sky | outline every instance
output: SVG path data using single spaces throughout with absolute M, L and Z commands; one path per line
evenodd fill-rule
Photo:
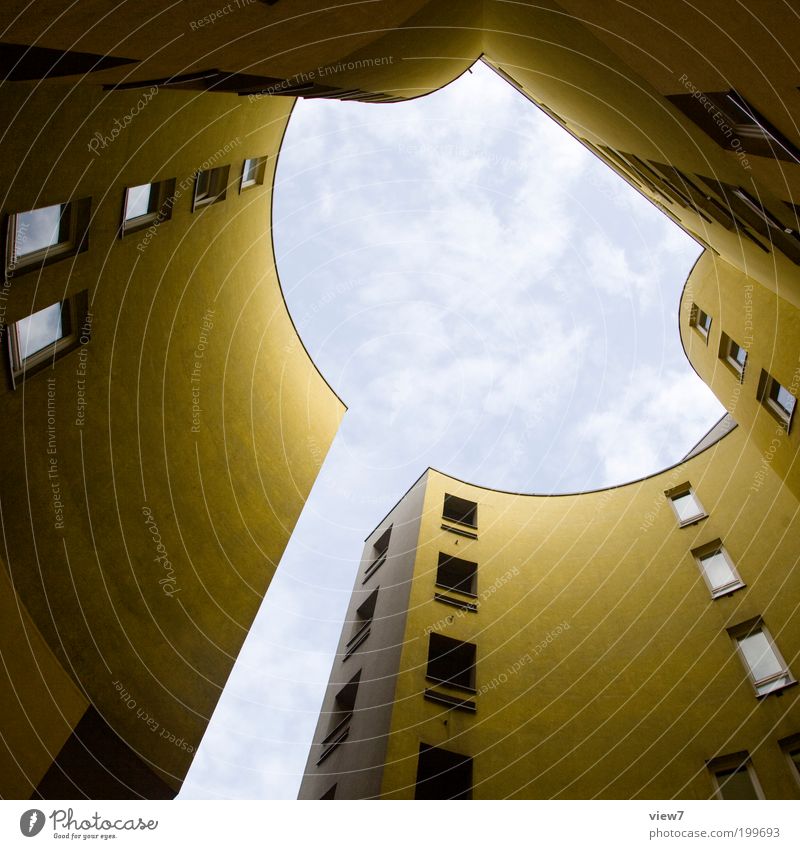
M 365 538 L 427 467 L 494 488 L 537 493 L 571 492 L 623 483 L 676 463 L 725 412 L 684 356 L 677 329 L 680 291 L 701 248 L 664 215 L 485 65 L 480 64 L 444 89 L 409 103 L 392 105 L 318 100 L 297 101 L 278 162 L 274 211 L 275 249 L 283 291 L 301 337 L 320 371 L 349 407 L 180 793 L 180 798 L 296 798 Z

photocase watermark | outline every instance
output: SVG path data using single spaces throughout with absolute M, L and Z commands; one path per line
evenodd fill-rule
M 115 832 L 153 830 L 158 828 L 159 820 L 144 820 L 140 817 L 127 819 L 119 818 L 111 820 L 105 818 L 99 813 L 95 811 L 89 818 L 78 819 L 72 807 L 65 809 L 55 809 L 47 816 L 39 809 L 29 809 L 20 816 L 20 832 L 27 837 L 33 837 L 40 833 L 49 819 L 51 823 L 54 838 L 83 839 L 98 838 L 106 840 L 116 838 Z
M 154 519 L 150 508 L 145 505 L 142 508 L 142 512 L 145 518 L 145 523 L 152 536 L 153 542 L 158 553 L 154 561 L 160 563 L 165 571 L 165 575 L 158 580 L 165 595 L 171 597 L 182 590 L 177 585 L 177 581 L 175 575 L 174 570 L 165 547 L 163 544 L 159 529 Z
M 654 525 L 656 519 L 666 503 L 668 499 L 665 493 L 677 485 L 679 476 L 677 471 L 672 472 L 667 480 L 667 485 L 664 492 L 658 493 L 654 499 L 652 508 L 644 514 L 643 521 L 639 527 L 639 531 L 646 532 Z
M 338 63 L 331 65 L 320 66 L 307 72 L 301 72 L 267 87 L 261 92 L 248 95 L 248 101 L 252 103 L 263 97 L 289 92 L 298 86 L 312 84 L 317 80 L 346 71 L 390 65 L 394 63 L 394 56 L 379 56 Z
M 188 753 L 194 753 L 194 747 L 164 727 L 142 707 L 138 705 L 136 700 L 119 680 L 115 680 L 113 684 L 123 704 L 130 710 L 136 712 L 136 716 L 143 721 L 154 734 Z
M 78 362 L 76 370 L 76 416 L 74 424 L 78 427 L 83 427 L 85 423 L 86 395 L 86 375 L 88 359 L 88 351 L 87 346 L 90 339 L 91 328 L 93 317 L 92 313 L 87 313 L 80 329 L 79 342 L 81 346 L 78 352 Z
M 146 107 L 153 98 L 158 94 L 159 90 L 156 86 L 152 86 L 149 90 L 145 92 L 124 116 L 122 120 L 115 118 L 114 125 L 107 134 L 97 131 L 87 145 L 88 149 L 98 157 L 101 149 L 105 149 L 112 144 L 120 135 Z
M 722 133 L 729 141 L 731 148 L 735 153 L 740 163 L 745 170 L 751 170 L 751 166 L 747 157 L 747 153 L 733 126 L 728 123 L 728 118 L 719 108 L 705 93 L 698 89 L 690 79 L 684 73 L 679 79 L 686 89 L 692 92 L 692 97 L 707 111 Z
M 47 474 L 51 490 L 52 508 L 54 512 L 54 528 L 58 530 L 64 530 L 64 505 L 62 501 L 61 488 L 57 450 L 56 423 L 56 376 L 47 378 L 46 409 L 47 437 Z
M 510 678 L 519 673 L 522 668 L 530 663 L 545 650 L 563 633 L 570 628 L 569 623 L 565 620 L 549 632 L 531 651 L 522 655 L 504 671 L 479 688 L 477 694 L 482 695 L 489 691 L 507 683 Z
M 144 231 L 144 235 L 137 245 L 137 249 L 140 253 L 145 251 L 157 233 L 160 226 L 169 216 L 172 208 L 177 201 L 184 193 L 192 188 L 198 173 L 209 168 L 241 144 L 241 138 L 237 136 L 218 149 L 213 155 L 209 157 L 187 177 L 183 178 L 177 187 L 173 195 L 167 198 L 158 213 L 153 223 Z
M 208 308 L 202 318 L 200 335 L 194 350 L 194 362 L 190 378 L 191 390 L 191 432 L 199 434 L 202 409 L 200 401 L 200 384 L 202 367 L 210 333 L 213 329 L 214 325 L 213 319 L 215 311 L 213 308 Z
M 256 4 L 260 0 L 233 0 L 217 10 L 190 22 L 189 27 L 192 31 L 196 31 L 205 27 L 212 25 L 222 18 L 240 9 Z
M 492 584 L 479 594 L 478 601 L 484 601 L 492 596 L 501 588 L 515 577 L 520 574 L 519 567 L 514 566 L 496 579 Z M 458 618 L 469 614 L 471 611 L 462 608 L 451 614 L 426 627 L 424 630 L 425 637 L 429 635 L 433 632 L 438 632 L 444 629 Z

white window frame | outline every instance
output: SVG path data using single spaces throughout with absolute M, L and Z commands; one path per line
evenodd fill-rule
M 721 335 L 720 350 L 719 354 L 720 358 L 735 374 L 741 383 L 743 380 L 748 358 L 748 353 L 746 349 L 737 343 L 734 339 L 723 332 Z M 733 346 L 744 353 L 744 360 L 741 364 L 732 353 Z
M 126 187 L 125 191 L 120 235 L 124 236 L 148 227 L 157 220 L 163 221 L 171 219 L 172 207 L 172 202 L 168 203 L 169 198 L 173 196 L 175 188 L 175 179 L 169 179 L 150 183 L 150 196 L 148 206 L 148 212 L 142 215 L 130 218 L 127 217 L 130 190 L 139 186 Z
M 761 800 L 765 799 L 764 793 L 748 752 L 742 752 L 716 758 L 707 763 L 707 767 L 711 776 L 714 789 L 714 798 L 724 800 L 724 781 L 720 784 L 720 773 L 740 770 L 744 768 L 747 772 L 757 798 Z
M 240 193 L 246 189 L 261 185 L 263 186 L 266 162 L 267 158 L 265 156 L 247 157 L 243 163 L 239 189 Z M 256 162 L 255 168 L 256 176 L 250 179 L 244 179 L 247 172 L 247 162 Z
M 717 539 L 692 550 L 692 554 L 713 599 L 728 595 L 746 586 L 739 573 L 729 553 L 720 540 Z M 713 586 L 703 565 L 703 560 L 719 552 L 726 561 L 734 577 L 729 583 L 718 587 Z
M 77 347 L 81 336 L 81 327 L 84 323 L 88 309 L 88 292 L 84 291 L 61 301 L 62 309 L 62 330 L 66 319 L 69 331 L 52 343 L 24 358 L 21 357 L 18 329 L 18 322 L 30 316 L 25 316 L 7 326 L 6 341 L 11 379 L 13 388 L 45 367 L 50 362 L 68 353 Z M 40 309 L 46 309 L 50 304 Z M 36 310 L 32 315 L 41 310 Z
M 708 516 L 694 489 L 689 482 L 675 487 L 665 493 L 669 501 L 678 522 L 679 527 L 687 527 L 700 521 Z M 674 502 L 674 500 L 686 495 L 691 495 L 700 511 L 700 512 L 687 519 L 682 519 Z
M 762 404 L 785 429 L 788 435 L 791 428 L 795 411 L 797 407 L 797 397 L 775 378 L 765 370 L 762 371 L 759 383 L 758 397 Z M 782 388 L 796 400 L 792 412 L 788 411 L 772 397 L 774 387 Z
M 728 629 L 729 634 L 735 643 L 737 653 L 742 664 L 754 689 L 756 698 L 761 699 L 794 685 L 796 681 L 772 636 L 760 616 Z M 766 637 L 775 658 L 781 666 L 780 672 L 762 679 L 755 679 L 752 670 L 742 649 L 740 641 L 761 632 Z M 787 678 L 786 682 L 782 685 L 766 692 L 758 692 L 760 687 L 782 678 Z
M 694 303 L 693 302 L 690 313 L 690 325 L 707 343 L 710 336 L 710 332 L 713 322 L 713 317 Z M 708 325 L 706 328 L 700 321 L 701 314 L 708 319 Z
M 55 204 L 23 211 L 9 215 L 7 228 L 6 247 L 6 270 L 11 273 L 28 269 L 39 265 L 44 261 L 53 261 L 74 254 L 76 250 L 78 231 L 78 217 L 74 203 L 70 202 Z M 57 206 L 61 208 L 59 228 L 59 241 L 43 248 L 17 255 L 17 229 L 18 220 L 22 215 L 42 209 L 48 209 Z

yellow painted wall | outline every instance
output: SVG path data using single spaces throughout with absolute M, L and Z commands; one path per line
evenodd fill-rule
M 81 686 L 108 723 L 175 789 L 179 787 L 345 410 L 307 356 L 288 315 L 277 278 L 270 236 L 271 184 L 291 101 L 160 91 L 140 109 L 141 92 L 106 94 L 97 88 L 19 84 L 3 88 L 12 123 L 0 166 L 7 191 L 3 211 L 14 212 L 85 196 L 93 198 L 89 251 L 11 279 L 4 318 L 8 323 L 86 288 L 91 301 L 91 342 L 13 389 L 1 388 L 6 431 L 0 453 L 4 473 L 0 485 L 8 571 L 21 599 L 60 664 Z M 174 214 L 149 237 L 143 232 L 117 238 L 125 186 L 177 177 Z M 193 214 L 191 173 L 207 162 L 231 167 L 227 199 Z M 243 159 L 269 155 L 265 185 L 238 192 Z M 117 119 L 124 125 L 112 142 L 94 152 L 87 146 L 97 131 L 109 137 Z M 85 391 L 85 419 L 79 424 L 79 387 Z M 63 517 L 54 510 L 55 484 L 63 507 Z M 122 703 L 123 690 L 136 702 L 135 710 Z M 21 736 L 11 749 L 27 747 Z M 198 396 L 201 414 L 192 417 Z

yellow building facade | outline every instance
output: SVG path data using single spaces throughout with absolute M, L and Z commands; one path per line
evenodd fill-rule
M 799 388 L 800 74 L 793 59 L 800 23 L 781 3 L 752 4 L 752 14 L 732 15 L 721 0 L 704 0 L 690 9 L 653 0 L 532 2 L 413 0 L 374 3 L 196 2 L 167 8 L 153 0 L 130 4 L 10 0 L 0 53 L 7 124 L 2 140 L 4 277 L 0 307 L 7 378 L 2 390 L 7 432 L 2 449 L 2 652 L 0 796 L 171 796 L 178 790 L 345 409 L 301 346 L 283 301 L 269 234 L 274 167 L 295 96 L 389 104 L 433 92 L 482 58 L 707 248 L 686 284 L 678 327 L 690 362 L 732 414 L 686 461 L 641 481 L 599 492 L 559 496 L 514 495 L 475 487 L 429 469 L 368 540 L 301 796 L 623 797 L 797 796 L 797 576 L 798 425 L 792 419 Z M 56 340 L 34 351 L 22 332 L 51 320 L 57 304 Z M 57 209 L 57 227 L 41 212 Z

